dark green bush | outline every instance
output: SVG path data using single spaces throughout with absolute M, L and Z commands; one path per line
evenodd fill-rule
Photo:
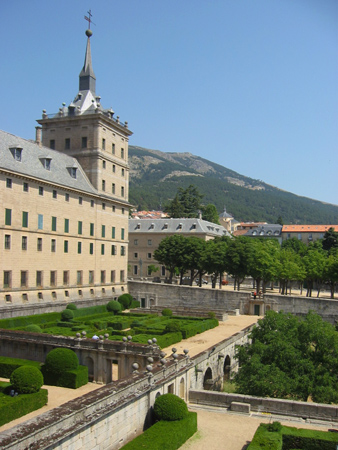
M 16 358 L 4 357 L 0 357 L 0 377 L 6 378 L 10 378 L 11 375 L 14 370 L 24 365 L 28 365 L 40 369 L 41 365 L 41 363 L 39 362 L 21 359 Z
M 117 301 L 111 300 L 107 305 L 107 309 L 109 312 L 113 312 L 115 314 L 119 313 L 122 309 L 121 304 Z
M 216 316 L 214 312 L 213 311 L 209 311 L 208 314 L 208 318 L 212 319 L 216 319 Z
M 140 301 L 132 299 L 134 300 L 132 302 L 130 308 L 139 308 L 140 306 Z
M 66 309 L 61 312 L 61 320 L 64 321 L 68 322 L 72 320 L 74 318 L 74 314 L 72 310 L 70 309 Z
M 1 426 L 40 408 L 47 404 L 48 398 L 48 391 L 45 389 L 40 389 L 40 391 L 35 393 L 29 394 L 22 394 L 13 398 L 8 395 L 0 394 L 0 426 Z
M 171 393 L 167 393 L 157 398 L 154 405 L 154 409 L 155 417 L 159 420 L 174 421 L 181 420 L 188 415 L 188 411 L 187 405 L 184 400 L 177 396 Z
M 76 310 L 78 309 L 76 305 L 72 303 L 68 303 L 70 304 L 67 304 L 66 309 L 72 310 Z
M 88 383 L 88 367 L 86 366 L 79 365 L 76 369 L 65 371 L 61 373 L 57 374 L 51 372 L 47 372 L 44 365 L 41 370 L 44 376 L 46 385 L 58 386 L 67 388 L 76 389 Z
M 166 333 L 175 332 L 179 332 L 181 330 L 179 322 L 174 321 L 170 321 L 165 327 L 165 331 Z
M 57 348 L 50 351 L 47 355 L 45 362 L 44 370 L 50 373 L 55 374 L 60 374 L 66 371 L 77 369 L 79 365 L 78 358 L 74 351 L 64 348 Z
M 74 322 L 65 322 L 59 321 L 61 322 L 57 322 L 56 326 L 59 327 L 64 328 L 68 328 L 72 329 L 74 324 L 72 323 Z
M 133 328 L 142 326 L 142 322 L 136 319 L 130 324 L 131 329 L 132 328 Z
M 41 372 L 38 368 L 31 366 L 21 366 L 13 371 L 10 377 L 10 381 L 13 386 L 14 390 L 21 394 L 29 394 L 33 393 L 38 392 L 44 383 L 43 376 Z
M 74 318 L 83 317 L 87 317 L 92 315 L 103 314 L 107 312 L 107 310 L 106 305 L 96 305 L 98 306 L 94 306 L 83 308 L 77 308 L 79 309 L 73 311 L 74 313 Z
M 149 428 L 142 434 L 121 448 L 124 450 L 138 450 L 142 449 L 153 450 L 175 450 L 179 448 L 192 436 L 197 432 L 197 413 L 193 412 L 189 412 L 187 416 L 183 419 L 178 421 L 159 421 Z
M 277 421 L 274 421 L 274 422 L 267 425 L 267 430 L 270 432 L 277 432 L 281 431 L 282 427 L 281 423 Z
M 167 309 L 163 309 L 162 312 L 162 316 L 164 316 L 171 317 L 173 314 L 171 309 L 165 308 Z
M 122 306 L 122 310 L 127 309 L 129 309 L 132 303 L 133 299 L 133 298 L 130 294 L 126 293 L 127 294 L 123 294 L 118 297 L 118 301 Z
M 25 331 L 39 333 L 43 332 L 42 331 L 40 327 L 41 326 L 39 326 L 35 324 L 30 324 L 25 327 Z
M 57 313 L 49 313 L 41 314 L 26 316 L 22 316 L 13 318 L 3 319 L 0 320 L 0 328 L 9 329 L 15 328 L 24 327 L 31 324 L 36 324 L 40 325 L 48 322 L 57 321 L 61 319 L 61 315 L 58 311 Z

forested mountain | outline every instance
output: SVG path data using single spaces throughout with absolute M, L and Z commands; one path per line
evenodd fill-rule
M 226 206 L 227 212 L 232 214 L 238 221 L 263 221 L 275 223 L 280 215 L 284 222 L 290 224 L 338 224 L 338 206 L 325 203 L 283 191 L 260 180 L 256 180 L 239 174 L 229 169 L 200 157 L 187 153 L 167 153 L 135 146 L 129 146 L 130 182 L 130 190 L 129 201 L 139 210 L 158 210 L 163 209 L 166 203 L 173 199 L 179 187 L 186 188 L 193 183 L 203 195 L 202 204 L 214 203 L 220 214 Z

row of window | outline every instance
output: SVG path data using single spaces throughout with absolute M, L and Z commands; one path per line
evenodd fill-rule
M 5 225 L 10 226 L 12 225 L 12 209 L 5 209 Z M 22 211 L 22 227 L 27 229 L 29 221 L 29 213 L 25 211 Z M 43 230 L 44 226 L 44 218 L 43 214 L 38 214 L 37 218 L 38 226 L 38 230 Z M 51 231 L 56 232 L 57 230 L 57 217 L 52 215 L 51 226 Z M 64 220 L 64 225 L 63 229 L 64 233 L 69 233 L 70 227 L 70 219 L 66 218 Z M 77 234 L 82 236 L 83 232 L 83 222 L 78 220 L 77 225 Z M 101 225 L 101 237 L 104 238 L 106 237 L 106 225 Z M 90 223 L 89 230 L 89 235 L 94 237 L 94 223 Z M 111 226 L 111 238 L 115 240 L 116 234 L 116 230 L 115 226 Z M 125 240 L 125 229 L 121 227 L 121 240 Z
M 151 259 L 152 257 L 152 253 L 148 252 L 147 255 L 147 259 Z M 134 259 L 137 259 L 138 258 L 138 254 L 136 251 L 134 254 Z
M 5 234 L 4 241 L 4 250 L 11 250 L 11 235 Z M 22 236 L 21 247 L 22 251 L 27 251 L 28 247 L 28 236 Z M 57 243 L 56 239 L 50 239 L 50 251 L 53 253 L 56 253 Z M 36 246 L 37 251 L 43 251 L 43 238 L 39 237 L 37 239 L 37 248 Z M 63 253 L 70 253 L 69 246 L 69 241 L 64 239 L 63 244 Z M 83 244 L 81 241 L 77 241 L 77 253 L 82 255 L 83 249 Z M 111 247 L 111 255 L 117 255 L 117 246 L 112 244 Z M 89 245 L 89 254 L 92 255 L 94 254 L 94 243 L 90 242 Z M 126 247 L 121 245 L 120 250 L 120 255 L 125 257 L 126 253 Z M 106 249 L 106 244 L 101 243 L 101 255 L 105 255 Z
M 102 160 L 102 167 L 105 171 L 106 167 L 106 161 L 104 160 Z M 112 172 L 115 173 L 116 173 L 116 165 L 114 164 L 112 164 Z M 125 169 L 123 168 L 121 168 L 121 176 L 124 177 L 125 175 Z
M 147 243 L 149 247 L 150 246 L 152 245 L 152 239 L 148 239 Z M 138 239 L 134 239 L 134 245 L 137 246 L 138 246 Z
M 54 270 L 49 272 L 48 280 L 44 280 L 44 271 L 38 270 L 33 275 L 34 281 L 31 287 L 54 287 L 58 286 L 58 271 Z M 26 288 L 30 287 L 29 282 L 29 276 L 30 272 L 27 270 L 20 270 L 20 288 Z M 3 271 L 3 288 L 12 288 L 12 271 Z M 70 286 L 70 271 L 65 269 L 62 273 L 62 278 L 60 286 Z M 76 286 L 84 286 L 83 270 L 78 270 L 76 273 Z M 95 279 L 95 270 L 89 270 L 88 275 L 88 285 L 94 285 Z M 106 276 L 106 270 L 100 270 L 100 284 L 105 284 L 108 282 Z M 110 270 L 110 283 L 116 282 L 116 270 Z M 125 282 L 125 271 L 120 269 L 120 282 Z
M 106 191 L 106 181 L 104 180 L 102 180 L 102 191 Z M 116 194 L 116 187 L 115 183 L 112 183 L 112 194 Z M 125 190 L 124 186 L 121 186 L 121 197 L 124 197 L 125 195 Z
M 8 188 L 12 188 L 12 179 L 10 178 L 6 178 L 6 187 Z M 23 191 L 25 192 L 29 192 L 29 183 L 27 182 L 23 182 Z M 38 192 L 40 196 L 44 196 L 44 189 L 43 185 L 38 187 Z M 58 191 L 53 189 L 52 194 L 52 198 L 57 200 L 58 196 Z M 70 194 L 65 192 L 64 197 L 66 202 L 69 202 L 70 198 Z M 79 195 L 78 200 L 79 205 L 83 205 L 83 198 Z M 125 195 L 125 191 L 124 187 L 121 187 L 121 196 L 124 197 Z M 102 190 L 105 190 L 105 180 L 102 180 Z M 102 201 L 102 209 L 105 210 L 106 208 L 106 203 Z M 115 194 L 115 184 L 112 184 L 112 193 Z M 95 201 L 91 199 L 91 207 L 95 207 Z M 115 212 L 115 205 L 112 205 L 112 212 Z M 123 215 L 125 212 L 125 208 L 121 208 L 123 209 L 121 211 Z
M 142 273 L 142 269 L 137 265 L 134 265 L 133 268 L 133 275 L 138 275 Z M 153 266 L 151 265 L 147 267 L 147 276 L 151 276 L 153 272 Z M 166 270 L 165 266 L 161 266 L 161 276 L 165 276 L 166 274 Z
M 88 146 L 88 139 L 85 135 L 81 139 L 81 148 L 85 150 Z M 71 139 L 69 138 L 65 138 L 64 145 L 64 149 L 66 150 L 70 150 L 71 148 Z M 56 145 L 55 139 L 51 139 L 49 143 L 49 147 L 55 151 Z M 106 150 L 106 139 L 102 137 L 102 147 L 101 145 L 102 150 Z M 114 156 L 116 153 L 115 143 L 112 143 L 111 151 Z M 124 148 L 121 148 L 120 155 L 120 156 L 123 160 L 125 156 Z

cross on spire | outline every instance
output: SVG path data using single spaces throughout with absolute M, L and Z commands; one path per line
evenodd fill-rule
M 89 23 L 89 28 L 90 30 L 90 25 L 92 22 L 95 26 L 95 23 L 91 21 L 93 20 L 91 20 L 92 14 L 90 9 L 87 13 L 88 15 L 89 16 L 84 16 L 85 20 L 87 20 Z

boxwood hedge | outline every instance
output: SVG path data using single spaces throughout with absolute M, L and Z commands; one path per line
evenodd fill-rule
M 45 389 L 40 389 L 40 391 L 35 393 L 29 394 L 21 394 L 17 396 L 13 397 L 0 392 L 0 426 L 1 426 L 40 408 L 47 404 L 48 400 L 48 391 Z M 5 390 L 8 391 L 8 388 Z
M 0 357 L 0 377 L 6 378 L 10 378 L 11 375 L 13 371 L 22 366 L 26 365 L 34 367 L 40 369 L 41 365 L 41 363 L 39 362 L 21 359 L 16 358 L 4 357 Z

